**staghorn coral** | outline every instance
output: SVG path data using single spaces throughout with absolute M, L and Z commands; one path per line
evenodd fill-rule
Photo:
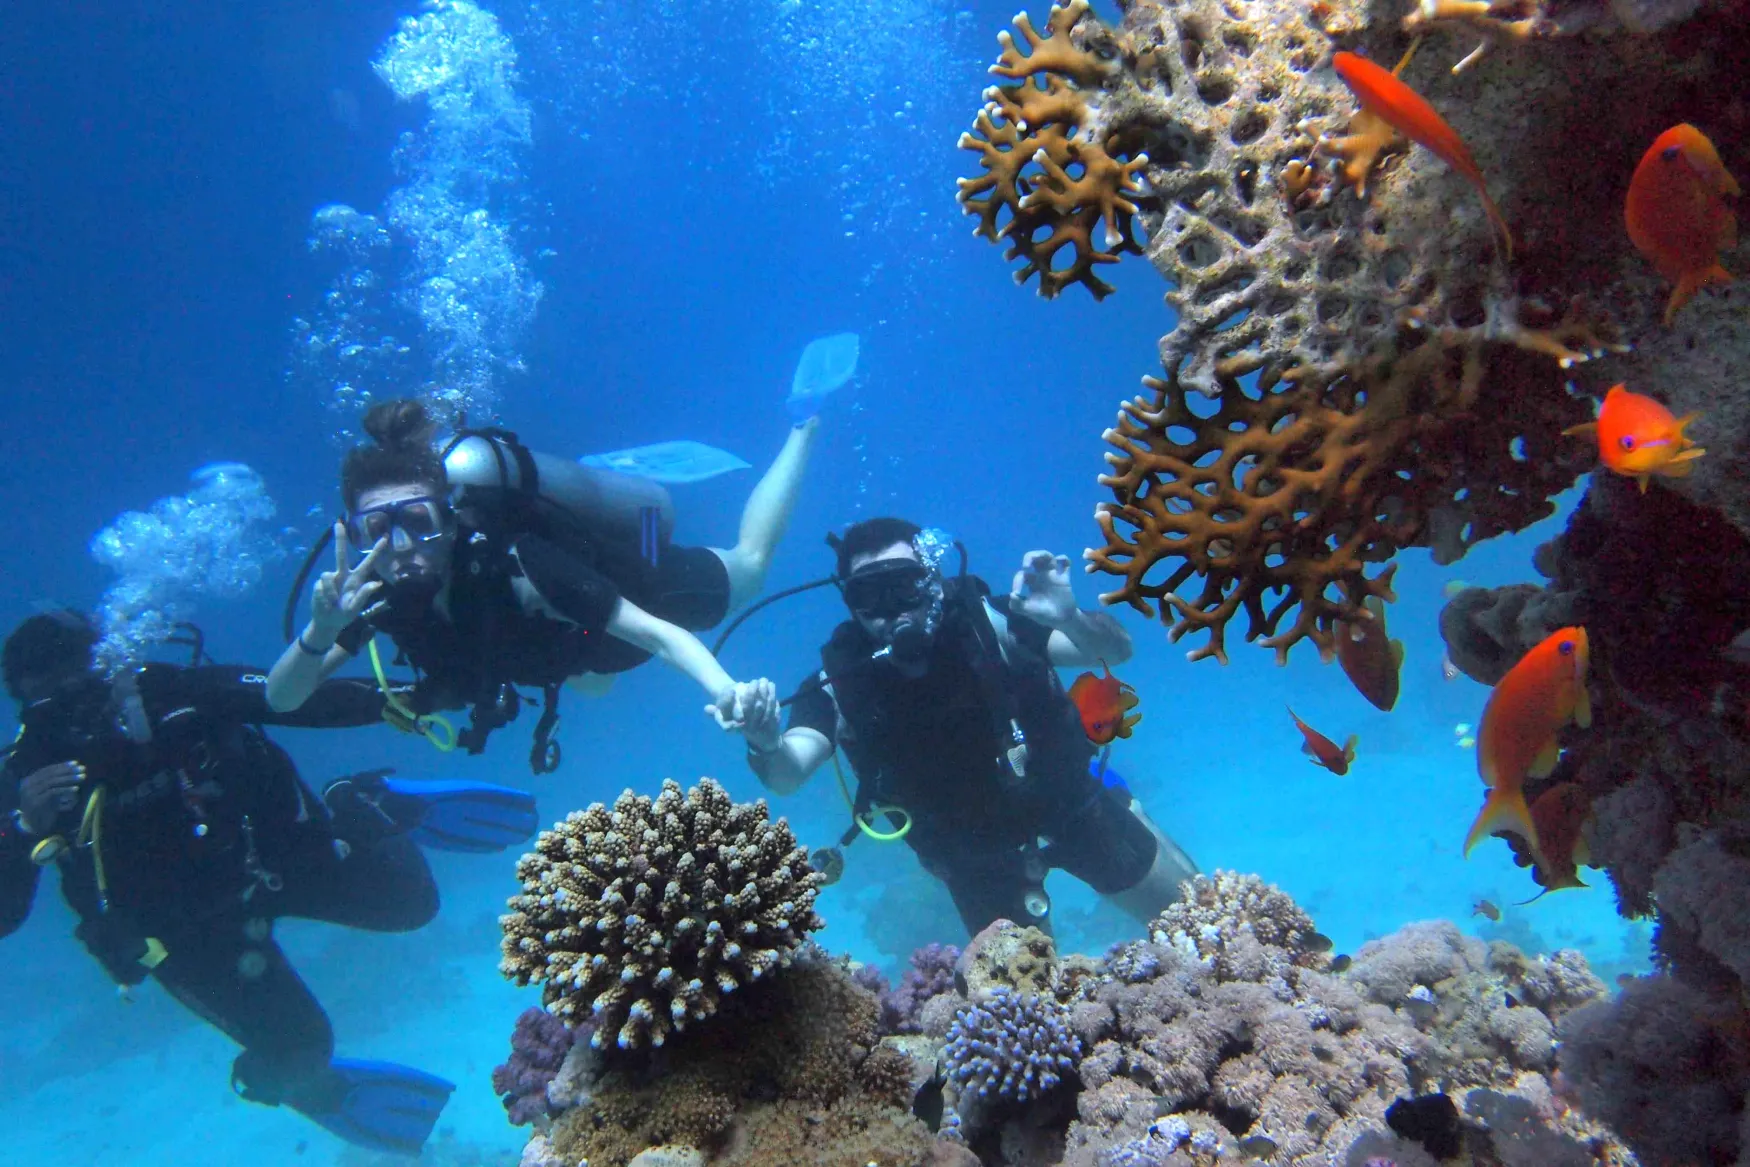
M 933 943 L 914 950 L 899 985 L 880 994 L 881 1010 L 881 1030 L 883 1034 L 917 1034 L 923 1032 L 920 1014 L 923 1007 L 931 998 L 954 989 L 955 966 L 962 952 L 958 947 Z
M 983 999 L 961 1007 L 949 1032 L 943 1054 L 944 1071 L 951 1081 L 985 1099 L 1002 1099 L 1025 1103 L 1056 1088 L 1072 1072 L 1081 1054 L 1080 1041 L 1069 1031 L 1067 1011 L 1054 999 L 998 987 Z
M 909 1111 L 909 1069 L 902 1056 L 877 1044 L 878 1002 L 838 964 L 811 952 L 784 970 L 725 1001 L 713 1025 L 675 1035 L 665 1047 L 607 1051 L 584 1101 L 557 1120 L 550 1138 L 567 1163 L 586 1159 L 595 1167 L 623 1167 L 636 1154 L 662 1143 L 682 1144 L 706 1151 L 712 1165 L 856 1167 L 912 1167 L 925 1161 L 933 1140 Z
M 737 805 L 716 782 L 705 779 L 683 795 L 679 784 L 666 780 L 656 800 L 625 791 L 610 810 L 598 802 L 542 833 L 516 869 L 525 891 L 509 900 L 510 913 L 503 916 L 502 973 L 520 985 L 543 983 L 543 1003 L 569 1025 L 593 1020 L 592 1045 L 661 1045 L 672 1032 L 716 1012 L 726 995 L 787 964 L 807 933 L 822 925 L 813 907 L 821 882 L 783 819 L 770 823 L 764 801 Z

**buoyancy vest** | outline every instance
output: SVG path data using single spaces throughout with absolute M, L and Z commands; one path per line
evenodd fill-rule
M 1100 787 L 1087 776 L 1093 749 L 1049 659 L 1011 636 L 1005 656 L 985 604 L 991 589 L 975 576 L 946 580 L 943 616 L 923 676 L 911 678 L 870 656 L 878 646 L 854 620 L 840 624 L 822 650 L 823 676 L 839 710 L 839 741 L 858 778 L 857 809 L 878 803 L 904 806 L 915 822 L 907 841 L 925 855 L 973 842 L 1004 846 L 1023 846 L 1059 815 L 1079 809 Z

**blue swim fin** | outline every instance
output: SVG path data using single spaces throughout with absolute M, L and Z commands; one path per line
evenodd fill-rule
M 412 780 L 386 777 L 381 780 L 382 788 L 392 801 L 384 808 L 397 822 L 409 825 L 410 836 L 420 845 L 439 850 L 482 853 L 499 851 L 533 837 L 539 826 L 534 796 L 528 792 L 492 784 L 459 780 Z
M 456 1085 L 426 1072 L 389 1062 L 336 1058 L 329 1065 L 337 1080 L 337 1098 L 328 1109 L 299 1107 L 301 1112 L 342 1140 L 366 1148 L 417 1155 L 429 1136 Z

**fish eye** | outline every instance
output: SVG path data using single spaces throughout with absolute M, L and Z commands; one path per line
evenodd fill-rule
M 1636 444 L 1634 436 L 1624 435 L 1619 440 L 1619 444 L 1622 449 L 1626 451 L 1630 451 L 1634 450 Z
M 1561 655 L 1568 656 L 1574 652 L 1574 642 L 1570 640 L 1564 640 L 1558 644 L 1558 650 Z
M 1661 152 L 1661 158 L 1667 161 L 1675 161 L 1679 156 L 1681 151 L 1679 146 L 1675 145 L 1666 146 Z

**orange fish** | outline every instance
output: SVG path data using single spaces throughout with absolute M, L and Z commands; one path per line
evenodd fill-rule
M 1477 747 L 1479 771 L 1490 792 L 1464 843 L 1465 855 L 1480 839 L 1498 831 L 1511 831 L 1525 840 L 1535 854 L 1541 854 L 1537 828 L 1523 793 L 1524 779 L 1549 775 L 1559 759 L 1558 732 L 1571 722 L 1584 728 L 1590 725 L 1591 715 L 1586 680 L 1589 657 L 1589 641 L 1583 627 L 1560 628 L 1534 647 L 1497 682 L 1483 712 Z
M 1478 899 L 1473 906 L 1473 915 L 1479 915 L 1493 922 L 1499 922 L 1501 915 L 1500 909 L 1494 903 L 1487 899 Z
M 1510 261 L 1513 253 L 1511 233 L 1489 194 L 1479 169 L 1461 138 L 1430 104 L 1390 71 L 1369 60 L 1344 50 L 1334 54 L 1333 66 L 1338 76 L 1356 97 L 1364 111 L 1377 116 L 1407 138 L 1431 151 L 1477 188 L 1489 217 L 1501 237 L 1505 256 Z
M 1344 672 L 1358 691 L 1373 705 L 1383 711 L 1389 711 L 1394 707 L 1399 691 L 1399 675 L 1404 657 L 1402 641 L 1387 639 L 1384 603 L 1378 596 L 1369 596 L 1364 603 L 1373 618 L 1349 622 L 1338 621 L 1335 627 L 1338 659 Z
M 1103 745 L 1109 744 L 1116 738 L 1130 738 L 1133 727 L 1141 721 L 1141 715 L 1127 712 L 1139 705 L 1139 699 L 1132 688 L 1114 676 L 1105 662 L 1101 660 L 1104 677 L 1086 672 L 1077 677 L 1067 693 L 1079 712 L 1085 734 L 1092 743 Z
M 1677 419 L 1665 406 L 1652 398 L 1626 390 L 1620 383 L 1607 391 L 1596 421 L 1564 429 L 1566 435 L 1596 438 L 1602 463 L 1616 473 L 1636 479 L 1643 494 L 1652 475 L 1681 477 L 1691 473 L 1693 460 L 1706 453 L 1684 434 L 1684 429 L 1698 417 L 1693 413 Z
M 1342 748 L 1303 722 L 1290 707 L 1288 711 L 1295 725 L 1302 733 L 1305 739 L 1302 748 L 1314 764 L 1322 766 L 1338 776 L 1344 775 L 1355 758 L 1358 736 L 1351 735 Z
M 1669 326 L 1676 312 L 1701 289 L 1732 280 L 1718 261 L 1719 252 L 1736 246 L 1736 219 L 1723 197 L 1741 195 L 1740 186 L 1726 170 L 1711 141 L 1693 126 L 1681 123 L 1660 135 L 1642 158 L 1631 179 L 1625 206 L 1625 220 L 1632 243 L 1675 286 L 1664 314 L 1664 323 Z
M 1535 856 L 1537 869 L 1534 877 L 1543 889 L 1539 896 L 1550 891 L 1587 887 L 1578 877 L 1578 866 L 1591 864 L 1589 849 L 1583 834 L 1583 826 L 1591 811 L 1591 799 L 1577 783 L 1562 782 L 1543 792 L 1530 806 L 1530 816 L 1536 830 L 1538 843 Z

